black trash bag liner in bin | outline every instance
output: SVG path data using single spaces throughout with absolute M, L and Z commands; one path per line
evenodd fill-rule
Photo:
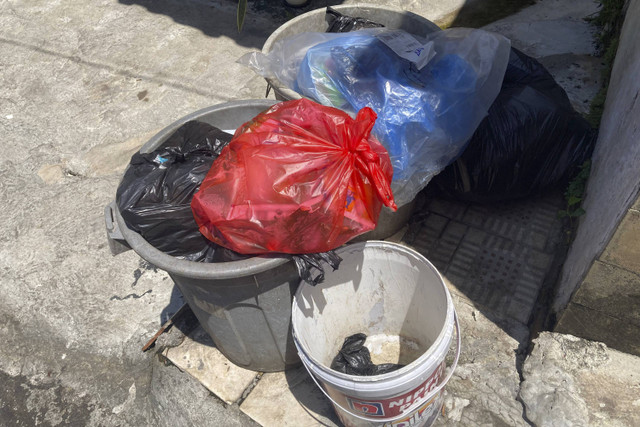
M 206 123 L 192 121 L 183 125 L 163 143 L 161 147 L 148 154 L 138 153 L 134 154 L 117 190 L 116 201 L 119 210 L 128 227 L 137 232 L 154 247 L 170 255 L 192 261 L 214 261 L 216 246 L 208 241 L 199 231 L 190 207 L 191 200 L 223 147 L 227 145 L 232 136 Z
M 295 263 L 301 279 L 313 286 L 319 283 L 322 283 L 324 279 L 324 268 L 321 262 L 323 262 L 331 266 L 334 271 L 339 268 L 342 258 L 335 253 L 336 252 L 332 250 L 324 253 L 306 254 L 293 255 L 293 259 Z
M 170 255 L 186 260 L 198 262 L 226 262 L 243 260 L 251 257 L 217 245 L 205 238 L 200 232 L 191 209 L 191 201 L 221 150 L 232 140 L 232 135 L 206 123 L 192 121 L 186 123 L 173 133 L 158 149 L 146 154 L 138 153 L 134 154 L 117 190 L 116 201 L 120 213 L 128 227 L 141 235 L 149 244 Z M 294 255 L 293 258 L 301 278 L 313 286 L 324 279 L 324 261 L 335 270 L 339 267 L 341 259 L 334 251 L 319 254 Z
M 363 333 L 358 333 L 346 338 L 338 354 L 333 360 L 331 365 L 331 369 L 350 375 L 367 376 L 379 375 L 394 371 L 404 367 L 404 365 L 389 363 L 381 364 L 377 365 L 372 362 L 368 348 L 364 346 L 367 336 Z
M 349 32 L 367 28 L 371 28 L 384 27 L 384 25 L 374 22 L 364 18 L 347 16 L 327 6 L 325 18 L 329 26 L 326 32 L 331 33 L 338 33 Z
M 565 92 L 555 81 L 549 72 L 539 62 L 516 49 L 512 48 L 501 91 L 489 110 L 488 115 L 480 124 L 462 155 L 435 177 L 433 183 L 448 196 L 456 199 L 481 203 L 512 200 L 534 195 L 545 189 L 558 185 L 565 185 L 578 169 L 591 155 L 597 135 L 586 120 L 573 109 Z

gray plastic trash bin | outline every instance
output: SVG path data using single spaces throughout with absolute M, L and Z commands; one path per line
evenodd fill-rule
M 418 36 L 424 36 L 440 29 L 436 24 L 421 16 L 413 13 L 384 6 L 365 4 L 357 5 L 337 5 L 331 7 L 344 15 L 364 18 L 384 25 L 389 28 L 400 29 Z M 321 8 L 303 14 L 287 22 L 272 33 L 263 46 L 262 52 L 268 55 L 276 42 L 303 32 L 325 32 L 328 27 L 325 17 L 327 8 Z M 376 229 L 357 237 L 354 241 L 381 240 L 390 237 L 397 232 L 407 223 L 413 212 L 415 204 L 415 200 L 402 206 L 395 212 L 386 207 L 382 209 Z M 268 84 L 273 88 L 276 98 L 280 100 L 288 100 L 299 99 L 303 96 L 282 84 L 279 80 L 267 78 Z
M 141 236 L 127 227 L 113 201 L 105 210 L 105 218 L 109 243 L 114 255 L 130 248 L 148 262 L 168 272 L 203 327 L 211 337 L 219 350 L 232 362 L 247 369 L 266 372 L 281 371 L 300 362 L 291 339 L 291 304 L 300 280 L 295 265 L 289 258 L 277 257 L 254 257 L 242 261 L 218 263 L 201 263 L 182 260 L 166 254 L 153 247 Z M 235 129 L 276 102 L 271 100 L 252 100 L 225 103 L 198 111 L 179 120 L 164 129 L 147 142 L 141 149 L 142 153 L 153 151 L 179 127 L 190 120 L 203 121 L 222 129 Z

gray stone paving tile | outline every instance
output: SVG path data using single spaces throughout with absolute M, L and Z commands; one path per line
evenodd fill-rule
M 453 255 L 469 227 L 461 223 L 449 220 L 439 215 L 431 214 L 421 222 L 413 225 L 413 232 L 410 237 L 406 235 L 402 243 L 410 244 L 415 249 L 430 260 L 438 270 L 443 271 L 449 264 Z
M 432 198 L 427 205 L 427 209 L 431 212 L 444 216 L 451 219 L 458 220 L 462 220 L 465 215 L 466 210 L 468 205 L 466 203 L 446 200 L 437 198 Z
M 198 327 L 190 335 L 186 336 L 182 344 L 176 347 L 166 349 L 163 354 L 180 369 L 190 374 L 199 381 L 209 390 L 229 405 L 240 399 L 244 391 L 254 380 L 257 374 L 256 372 L 239 367 L 231 362 L 216 348 L 211 339 L 202 327 Z
M 436 242 L 435 246 L 431 252 L 431 256 L 436 260 L 437 264 L 434 262 L 437 268 L 442 271 L 448 266 L 455 252 L 463 238 L 468 228 L 468 227 L 460 223 L 454 222 L 450 222 L 444 231 L 442 237 Z
M 487 233 L 481 230 L 474 228 L 469 228 L 467 232 L 465 237 L 468 242 L 479 245 L 483 244 L 483 242 L 487 239 L 488 235 Z
M 446 227 L 449 221 L 449 219 L 443 216 L 431 213 L 428 213 L 419 217 L 415 217 L 409 228 L 409 232 L 405 235 L 404 240 L 412 244 L 415 243 L 420 244 L 426 242 L 431 242 L 438 239 Z
M 553 193 L 547 196 L 514 202 L 491 205 L 472 205 L 467 209 L 462 222 L 473 227 L 531 246 L 539 250 L 545 251 L 552 250 L 548 246 L 549 239 L 553 237 L 559 230 L 561 225 L 556 213 L 562 208 L 562 199 L 559 194 Z
M 547 245 L 548 237 L 546 234 L 530 230 L 527 236 L 524 240 L 532 246 L 538 250 L 545 251 Z
M 483 228 L 487 219 L 489 215 L 488 209 L 482 205 L 471 205 L 467 210 L 463 218 L 463 222 L 471 226 L 481 229 Z
M 250 393 L 246 400 L 240 405 L 240 410 L 246 414 L 261 425 L 266 427 L 285 426 L 299 427 L 324 426 L 334 427 L 339 425 L 337 417 L 331 404 L 322 393 L 308 375 L 304 367 L 283 372 L 264 374 L 256 386 Z
M 456 287 L 475 303 L 485 307 L 496 314 L 505 315 L 526 324 L 531 314 L 551 261 L 550 256 L 516 242 L 495 235 L 485 234 L 484 239 L 479 239 L 480 232 L 469 233 L 463 238 L 448 267 L 443 270 Z
M 541 250 L 545 249 L 547 236 L 549 231 L 557 220 L 557 208 L 551 204 L 544 202 L 537 204 L 530 201 L 526 201 L 518 204 L 513 204 L 496 208 L 487 219 L 484 225 L 485 230 L 521 243 L 536 247 Z
M 556 214 L 562 206 L 562 198 L 560 193 L 551 193 L 542 197 L 513 202 L 485 205 L 461 203 L 432 199 L 426 207 L 423 219 L 413 226 L 413 233 L 406 236 L 404 242 L 410 244 L 429 259 L 441 272 L 446 273 L 456 287 L 475 303 L 499 315 L 506 316 L 526 324 L 532 312 L 539 293 L 551 264 L 561 232 L 561 223 Z

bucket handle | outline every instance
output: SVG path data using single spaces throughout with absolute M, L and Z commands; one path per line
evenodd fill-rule
M 305 362 L 303 365 L 311 377 L 314 382 L 322 392 L 334 405 L 342 410 L 349 415 L 368 422 L 387 423 L 396 421 L 416 410 L 426 402 L 428 402 L 441 391 L 451 378 L 457 366 L 461 350 L 461 339 L 459 323 L 457 313 L 454 306 L 453 311 L 456 330 L 456 353 L 455 358 L 445 379 L 435 388 L 428 393 L 424 398 L 420 400 L 403 412 L 393 417 L 376 419 L 368 418 L 355 414 L 338 403 L 325 391 L 309 368 Z M 299 354 L 303 354 L 301 351 L 300 345 L 294 334 L 294 342 Z

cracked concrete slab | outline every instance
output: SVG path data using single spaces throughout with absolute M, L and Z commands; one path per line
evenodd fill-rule
M 462 349 L 460 360 L 452 378 L 445 388 L 444 414 L 436 420 L 435 426 L 474 425 L 495 425 L 528 426 L 523 417 L 523 406 L 517 399 L 520 386 L 519 368 L 528 338 L 528 328 L 511 320 L 485 316 L 481 311 L 474 307 L 472 301 L 454 294 L 454 302 L 461 323 Z M 504 331 L 509 330 L 510 334 Z
M 129 252 L 111 258 L 105 238 L 103 208 L 113 199 L 127 156 L 157 130 L 197 109 L 232 99 L 264 97 L 265 84 L 249 70 L 234 63 L 243 53 L 259 49 L 271 32 L 296 12 L 259 1 L 252 6 L 242 34 L 235 29 L 235 0 L 108 0 L 90 1 L 13 0 L 0 3 L 0 54 L 3 58 L 0 91 L 0 130 L 4 138 L 0 169 L 0 334 L 0 417 L 29 425 L 40 423 L 98 426 L 255 425 L 236 405 L 224 405 L 195 379 L 172 366 L 164 366 L 153 351 L 144 354 L 139 350 L 181 303 L 168 276 Z M 520 326 L 500 323 L 466 302 L 460 304 L 468 334 L 461 374 L 452 381 L 443 422 L 472 423 L 472 419 L 517 422 L 517 402 L 512 401 Z M 457 0 L 443 2 L 395 0 L 384 4 L 399 6 L 435 20 L 456 10 L 464 2 Z M 504 373 L 504 389 L 497 390 L 499 378 L 490 378 L 488 368 Z M 472 397 L 468 378 L 480 380 L 473 390 L 487 395 Z
M 115 426 L 161 424 L 167 413 L 180 413 L 183 406 L 195 412 L 186 418 L 229 425 L 228 419 L 243 419 L 240 411 L 233 415 L 222 405 L 191 405 L 194 396 L 187 392 L 165 398 L 161 410 L 153 400 L 158 387 L 153 352 L 141 353 L 141 348 L 170 314 L 180 307 L 167 274 L 143 263 L 132 251 L 112 258 L 106 241 L 103 208 L 112 200 L 128 157 L 154 132 L 193 110 L 234 98 L 255 75 L 234 62 L 238 55 L 259 47 L 279 23 L 262 14 L 253 17 L 253 29 L 239 35 L 234 27 L 235 2 L 155 2 L 168 10 L 164 13 L 152 13 L 144 7 L 113 0 L 61 2 L 37 0 L 0 2 L 0 54 L 3 58 L 0 91 L 0 130 L 3 136 L 3 151 L 0 160 L 0 304 L 0 370 L 3 385 L 0 401 L 1 420 L 21 420 L 25 424 L 67 422 L 73 425 Z M 194 26 L 199 24 L 218 33 L 215 37 Z M 9 397 L 15 391 L 24 405 Z M 185 19 L 175 22 L 169 14 Z M 202 396 L 211 397 L 204 387 Z
M 537 426 L 574 425 L 605 426 L 640 426 L 640 358 L 608 348 L 605 344 L 558 333 L 543 332 L 534 342 L 534 347 L 524 364 L 520 397 L 526 408 L 527 417 Z
M 228 404 L 232 404 L 240 400 L 244 392 L 253 382 L 257 375 L 256 372 L 239 367 L 231 362 L 217 349 L 209 336 L 202 328 L 198 327 L 184 339 L 181 345 L 173 348 L 168 348 L 162 353 L 166 358 L 183 371 L 191 375 L 220 399 Z
M 151 411 L 159 415 L 154 422 L 159 427 L 194 426 L 259 427 L 254 421 L 239 410 L 237 405 L 227 405 L 213 395 L 195 378 L 182 372 L 177 367 L 163 364 L 159 359 L 155 358 L 152 364 L 152 377 L 150 388 L 152 393 L 149 397 Z M 152 425 L 151 419 L 145 423 L 140 425 Z
M 242 411 L 262 426 L 335 426 L 340 425 L 330 403 L 313 382 L 304 367 L 300 367 L 285 372 L 264 374 L 256 386 L 240 406 Z

